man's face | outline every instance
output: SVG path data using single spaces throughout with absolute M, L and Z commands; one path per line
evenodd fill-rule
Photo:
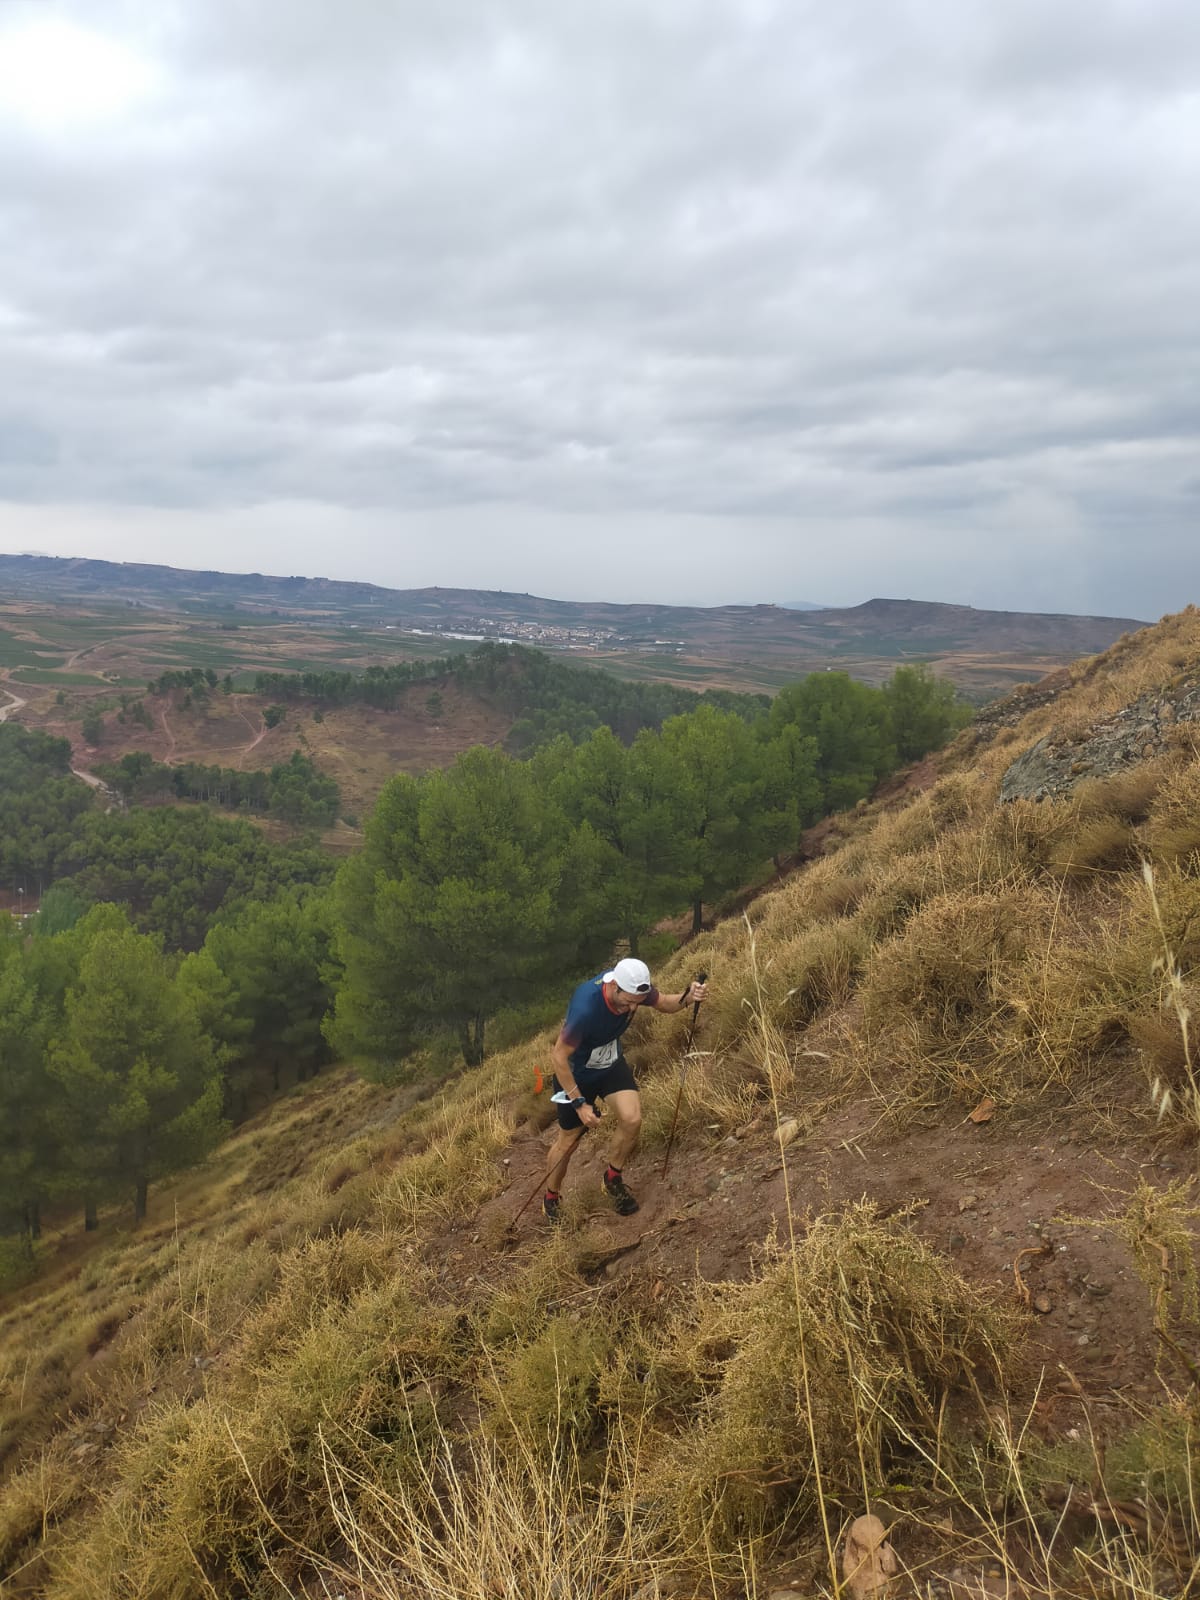
M 608 997 L 610 1005 L 614 1011 L 625 1013 L 635 1010 L 648 996 L 628 993 L 620 989 L 614 982 L 609 985 L 610 992 Z

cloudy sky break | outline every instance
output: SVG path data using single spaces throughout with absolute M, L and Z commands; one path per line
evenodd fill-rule
M 1200 8 L 1191 0 L 141 0 L 0 0 L 0 547 L 205 567 L 512 589 L 572 598 L 855 603 L 877 594 L 1153 618 L 1200 597 Z

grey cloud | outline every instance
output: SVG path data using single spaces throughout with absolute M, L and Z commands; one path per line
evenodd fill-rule
M 157 59 L 163 84 L 126 118 L 49 138 L 0 115 L 0 342 L 11 438 L 39 448 L 0 448 L 0 500 L 102 507 L 142 503 L 229 515 L 239 505 L 309 502 L 357 514 L 365 531 L 382 515 L 442 517 L 441 582 L 475 583 L 480 517 L 529 529 L 529 508 L 558 527 L 557 582 L 589 573 L 586 528 L 634 526 L 672 568 L 683 523 L 737 524 L 747 575 L 789 558 L 786 526 L 809 529 L 846 564 L 822 569 L 823 598 L 896 570 L 908 592 L 988 602 L 947 587 L 993 583 L 995 604 L 1018 603 L 1058 582 L 1125 612 L 1131 550 L 1109 532 L 1141 517 L 1194 590 L 1200 571 L 1185 513 L 1196 461 L 1199 213 L 1190 196 L 1199 144 L 1200 16 L 1190 4 L 1021 0 L 984 11 L 943 0 L 820 5 L 449 0 L 440 6 L 172 0 L 159 8 L 79 2 L 72 14 Z M 519 588 L 538 588 L 552 539 L 529 536 Z M 1048 577 L 1027 570 L 1057 518 L 1064 563 Z M 713 570 L 705 598 L 722 598 L 731 574 Z M 801 563 L 787 593 L 813 594 Z

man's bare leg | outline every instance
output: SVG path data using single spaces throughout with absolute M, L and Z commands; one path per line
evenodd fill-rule
M 546 1184 L 548 1190 L 556 1192 L 561 1188 L 568 1165 L 578 1145 L 585 1129 L 581 1128 L 566 1130 L 560 1128 L 558 1135 L 551 1148 L 547 1159 L 548 1173 Z
M 609 1157 L 611 1166 L 618 1171 L 622 1170 L 626 1161 L 631 1157 L 638 1141 L 642 1118 L 640 1096 L 637 1090 L 620 1090 L 606 1097 L 606 1107 L 613 1112 L 616 1122 L 615 1134 Z

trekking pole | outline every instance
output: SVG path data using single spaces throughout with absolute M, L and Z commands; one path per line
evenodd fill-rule
M 538 1185 L 531 1193 L 509 1223 L 506 1231 L 511 1233 L 533 1200 L 542 1192 L 544 1187 L 548 1187 L 552 1177 L 556 1178 L 569 1159 L 571 1152 L 567 1153 L 549 1168 L 540 1181 Z
M 697 1000 L 693 1005 L 683 1064 L 681 1068 L 679 1085 L 668 1142 L 661 1174 L 661 1179 L 665 1180 L 669 1166 L 678 1120 L 687 1068 L 687 1060 L 691 1051 L 701 1002 Z M 708 973 L 701 971 L 694 982 L 703 984 L 707 981 Z

